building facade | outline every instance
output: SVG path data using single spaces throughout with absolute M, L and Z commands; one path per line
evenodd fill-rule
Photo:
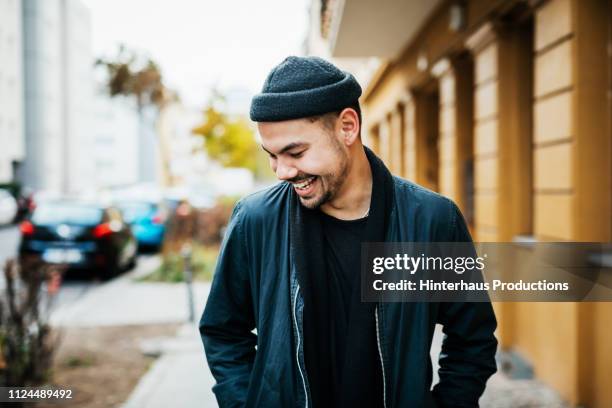
M 94 175 L 89 187 L 98 190 L 114 187 L 125 186 L 139 182 L 139 141 L 140 123 L 135 99 L 129 97 L 119 96 L 112 98 L 108 96 L 105 89 L 101 89 L 94 99 L 94 117 L 92 131 L 94 149 L 90 158 L 94 166 Z
M 62 58 L 64 66 L 63 74 L 65 132 L 63 154 L 64 161 L 63 172 L 63 190 L 72 193 L 78 192 L 90 187 L 94 169 L 91 157 L 94 153 L 91 148 L 92 144 L 92 130 L 94 110 L 93 104 L 94 96 L 94 81 L 93 77 L 94 61 L 91 42 L 91 18 L 89 9 L 78 0 L 63 0 L 63 19 Z
M 329 27 L 328 40 L 333 58 L 378 57 L 384 62 L 368 84 L 361 100 L 364 112 L 363 138 L 385 161 L 393 172 L 451 198 L 458 204 L 467 219 L 474 239 L 479 242 L 556 241 L 611 242 L 612 234 L 612 3 L 608 0 L 486 0 L 418 2 L 403 0 L 377 1 L 375 13 L 371 2 L 323 0 L 322 26 Z M 499 323 L 498 336 L 502 350 L 528 361 L 538 378 L 555 388 L 570 404 L 591 407 L 612 407 L 612 327 L 612 303 L 495 303 Z
M 15 177 L 14 170 L 25 156 L 25 144 L 23 110 L 23 75 L 22 58 L 23 50 L 22 35 L 21 0 L 0 0 L 0 132 L 0 178 L 0 184 L 13 182 Z
M 93 174 L 93 168 L 84 148 L 91 145 L 90 126 L 93 85 L 92 73 L 93 63 L 89 41 L 90 33 L 89 11 L 77 0 L 24 0 L 22 9 L 24 49 L 23 58 L 25 94 L 25 159 L 19 175 L 20 182 L 33 189 L 61 192 L 73 192 L 82 188 Z

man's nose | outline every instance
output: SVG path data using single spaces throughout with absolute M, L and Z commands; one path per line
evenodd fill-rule
M 287 166 L 285 165 L 281 162 L 280 161 L 277 165 L 276 171 L 276 175 L 279 180 L 289 180 L 294 178 L 297 176 L 298 172 L 296 168 L 291 166 Z

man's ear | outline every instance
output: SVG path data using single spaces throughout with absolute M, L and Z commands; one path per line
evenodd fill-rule
M 346 146 L 351 146 L 357 140 L 359 136 L 360 126 L 359 119 L 357 113 L 354 109 L 350 108 L 346 108 L 340 113 L 339 118 L 340 130 L 342 134 L 342 140 Z

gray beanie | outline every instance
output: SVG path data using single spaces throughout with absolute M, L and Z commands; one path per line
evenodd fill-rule
M 342 71 L 329 62 L 317 57 L 302 57 L 290 56 L 278 65 L 274 67 L 264 82 L 262 92 L 254 96 L 251 103 L 250 114 L 251 120 L 257 122 L 271 122 L 310 117 L 340 110 L 357 102 L 362 92 L 360 85 L 350 73 Z

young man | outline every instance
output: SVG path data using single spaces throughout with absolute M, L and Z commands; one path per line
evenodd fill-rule
M 251 119 L 258 123 L 263 148 L 270 155 L 270 163 L 281 183 L 242 199 L 235 208 L 221 249 L 212 288 L 199 326 L 209 365 L 217 382 L 213 389 L 221 407 L 476 407 L 489 377 L 496 371 L 495 356 L 497 342 L 493 334 L 497 324 L 490 303 L 410 303 L 360 302 L 360 251 L 362 242 L 439 242 L 472 241 L 462 216 L 452 201 L 412 183 L 391 175 L 383 163 L 361 143 L 360 87 L 352 75 L 317 57 L 289 57 L 271 71 L 261 93 L 252 98 Z M 445 338 L 439 360 L 440 381 L 431 391 L 432 365 L 429 355 L 435 323 L 444 325 Z

